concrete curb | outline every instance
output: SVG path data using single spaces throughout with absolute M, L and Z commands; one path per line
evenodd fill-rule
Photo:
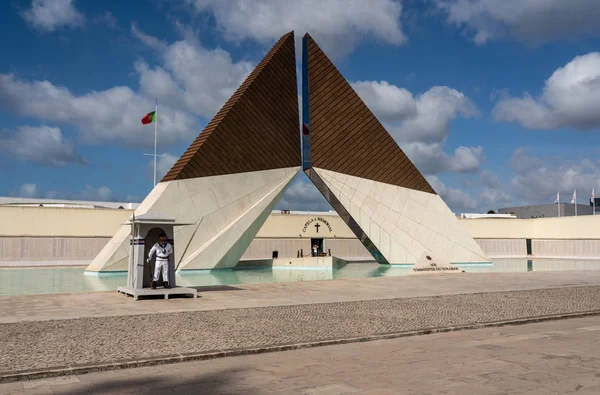
M 181 354 L 163 356 L 134 360 L 123 360 L 93 364 L 69 366 L 11 372 L 0 372 L 0 384 L 21 381 L 33 380 L 46 378 L 106 371 L 159 365 L 182 362 L 205 360 L 227 357 L 249 355 L 336 345 L 398 338 L 466 330 L 470 330 L 509 325 L 518 325 L 572 318 L 579 318 L 600 315 L 600 310 L 580 312 L 553 315 L 517 318 L 519 319 L 434 328 L 428 328 L 410 331 L 380 334 L 349 338 L 335 339 L 329 339 L 311 342 L 238 349 L 220 350 L 214 350 L 197 353 Z

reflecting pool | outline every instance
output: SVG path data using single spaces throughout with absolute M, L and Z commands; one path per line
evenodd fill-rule
M 316 281 L 338 279 L 350 279 L 407 275 L 412 266 L 387 266 L 374 263 L 350 263 L 343 267 L 334 269 L 266 268 L 235 270 L 230 269 L 177 272 L 177 284 L 181 286 L 204 286 L 277 282 Z M 85 267 L 40 267 L 36 268 L 0 268 L 0 296 L 14 295 L 83 292 L 96 291 L 112 291 L 126 283 L 126 273 L 104 273 L 96 275 L 84 275 Z M 466 264 L 458 266 L 467 272 L 516 272 L 570 270 L 600 270 L 600 260 L 552 259 L 495 259 L 493 264 Z

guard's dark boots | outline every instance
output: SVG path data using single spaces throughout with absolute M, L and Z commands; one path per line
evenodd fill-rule
M 151 282 L 151 287 L 152 289 L 156 289 L 156 282 L 154 281 Z
M 170 286 L 168 282 L 164 282 L 164 288 L 168 289 L 169 287 L 170 289 Z

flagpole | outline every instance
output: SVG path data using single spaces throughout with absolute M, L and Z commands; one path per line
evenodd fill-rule
M 557 203 L 558 213 L 558 217 L 560 217 L 560 193 L 558 190 L 557 195 Z
M 595 215 L 595 189 L 593 188 L 592 192 L 592 196 L 593 210 L 593 215 Z
M 577 216 L 577 203 L 576 190 L 574 191 L 574 195 L 575 211 L 575 216 Z
M 157 158 L 157 136 L 158 116 L 158 101 L 156 97 L 155 119 L 155 125 L 154 154 L 154 186 L 156 186 L 156 178 L 157 172 L 156 174 Z

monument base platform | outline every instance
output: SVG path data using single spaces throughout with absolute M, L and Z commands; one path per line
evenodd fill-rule
M 346 260 L 333 256 L 326 256 L 324 257 L 314 257 L 292 258 L 281 258 L 273 259 L 273 268 L 312 268 L 317 268 L 321 269 L 342 267 L 348 263 Z
M 179 287 L 169 288 L 159 288 L 155 289 L 149 288 L 138 289 L 129 287 L 118 287 L 117 291 L 124 294 L 133 296 L 134 300 L 138 300 L 139 296 L 150 296 L 163 295 L 165 299 L 169 299 L 169 296 L 174 295 L 190 295 L 194 298 L 197 298 L 197 290 L 192 288 Z

